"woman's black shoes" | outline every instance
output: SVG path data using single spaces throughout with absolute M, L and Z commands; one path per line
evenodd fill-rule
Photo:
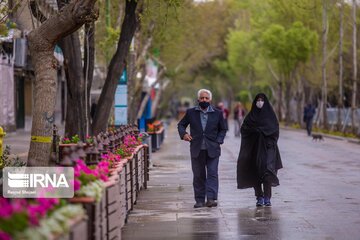
M 263 206 L 270 207 L 271 205 L 270 198 L 268 197 L 257 197 L 256 200 L 257 198 L 256 206 L 259 207 Z
M 264 205 L 268 207 L 271 206 L 270 198 L 266 197 L 264 199 Z
M 264 204 L 264 198 L 262 197 L 257 197 L 256 207 L 257 205 L 257 207 L 264 206 L 265 202 Z

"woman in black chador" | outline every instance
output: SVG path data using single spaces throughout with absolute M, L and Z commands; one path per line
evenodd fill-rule
M 277 143 L 279 136 L 279 124 L 274 111 L 265 94 L 259 93 L 255 98 L 252 104 L 251 110 L 245 118 L 241 128 L 241 146 L 237 166 L 237 188 L 241 189 L 253 187 L 255 191 L 255 195 L 257 200 L 256 206 L 271 206 L 270 197 L 271 199 L 271 187 L 279 185 L 279 180 L 277 176 L 277 170 L 283 167 Z

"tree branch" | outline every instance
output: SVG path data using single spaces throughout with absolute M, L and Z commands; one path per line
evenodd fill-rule
M 30 0 L 30 7 L 32 15 L 39 21 L 42 23 L 46 21 L 47 19 L 43 13 L 41 11 L 38 6 L 36 1 L 34 0 Z
M 269 70 L 277 82 L 280 82 L 280 79 L 275 72 L 272 67 L 270 63 L 267 63 L 267 66 Z
M 115 54 L 110 62 L 106 79 L 99 100 L 95 113 L 94 121 L 92 126 L 94 134 L 97 134 L 102 131 L 106 130 L 107 124 L 109 118 L 113 103 L 117 85 L 118 80 L 122 73 L 124 69 L 132 38 L 133 38 L 135 31 L 139 24 L 139 16 L 136 11 L 137 5 L 140 1 L 136 0 L 127 0 L 125 8 L 125 15 L 124 20 L 122 24 L 120 36 Z
M 50 162 L 51 145 L 51 141 L 41 142 L 36 140 L 37 135 L 46 139 L 51 138 L 52 132 L 52 128 L 54 121 L 54 114 L 55 108 L 57 83 L 56 79 L 57 73 L 57 62 L 54 56 L 54 49 L 55 45 L 60 39 L 77 30 L 90 19 L 94 20 L 98 17 L 95 5 L 96 0 L 78 0 L 78 1 L 67 4 L 59 14 L 54 14 L 39 27 L 30 32 L 28 36 L 29 48 L 34 68 L 35 75 L 33 99 L 34 99 L 33 117 L 31 134 L 34 138 L 30 143 L 30 148 L 28 156 L 28 162 L 29 166 L 48 166 Z M 78 13 L 74 7 L 78 3 L 87 4 L 86 8 L 80 9 Z

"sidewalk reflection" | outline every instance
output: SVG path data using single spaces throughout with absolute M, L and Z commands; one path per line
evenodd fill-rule
M 252 209 L 238 209 L 238 229 L 239 239 L 251 237 L 257 237 L 254 239 L 282 239 L 279 223 L 279 218 L 277 212 L 273 208 L 269 207 L 259 207 Z

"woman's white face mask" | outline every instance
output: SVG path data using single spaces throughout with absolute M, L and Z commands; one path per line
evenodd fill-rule
M 259 99 L 256 103 L 256 106 L 260 109 L 263 107 L 264 103 L 264 101 L 260 100 Z

